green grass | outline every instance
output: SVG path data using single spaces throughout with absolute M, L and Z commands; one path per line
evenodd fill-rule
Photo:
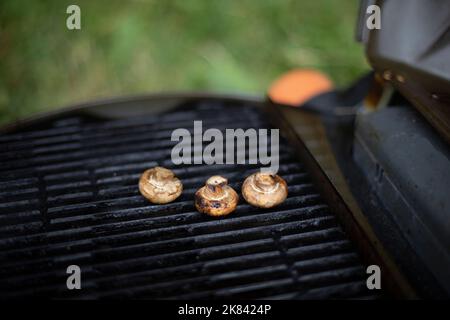
M 272 80 L 285 71 L 297 67 L 316 68 L 327 72 L 338 85 L 343 86 L 368 69 L 361 46 L 354 41 L 354 33 L 358 2 L 337 0 L 292 1 L 288 0 L 192 0 L 169 1 L 165 0 L 143 1 L 50 1 L 2 0 L 0 4 L 0 122 L 10 121 L 40 111 L 97 98 L 139 93 L 180 90 L 203 90 L 263 94 Z M 81 7 L 82 30 L 69 32 L 65 27 L 67 5 L 75 3 Z

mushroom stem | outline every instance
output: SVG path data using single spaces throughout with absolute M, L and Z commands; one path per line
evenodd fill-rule
M 251 175 L 243 182 L 242 191 L 243 196 L 247 202 L 255 206 L 265 208 L 270 208 L 282 203 L 286 199 L 288 192 L 287 184 L 281 177 L 275 174 L 265 173 L 260 172 Z
M 174 177 L 174 173 L 170 170 L 160 167 L 156 167 L 154 171 L 152 173 L 152 175 L 151 175 L 154 180 L 165 180 L 170 179 Z
M 155 167 L 153 171 L 150 174 L 148 178 L 149 183 L 152 185 L 156 188 L 164 188 L 164 187 L 168 182 L 174 178 L 174 175 L 172 171 L 165 168 L 159 167 Z
M 202 213 L 205 213 L 211 216 L 221 216 L 226 215 L 234 211 L 237 205 L 239 198 L 236 192 L 231 187 L 227 185 L 227 179 L 220 176 L 213 176 L 207 180 L 205 186 L 198 190 L 195 195 L 195 205 L 198 211 Z
M 142 175 L 139 182 L 139 189 L 142 195 L 153 203 L 168 203 L 174 200 L 181 194 L 183 187 L 180 180 L 176 178 L 174 174 L 171 170 L 161 167 L 155 167 L 145 171 Z
M 260 189 L 256 191 L 259 191 L 269 193 L 273 192 L 278 188 L 279 184 L 274 178 L 275 178 L 275 176 L 271 174 L 267 173 L 268 174 L 259 173 L 261 174 L 255 175 L 253 176 L 254 186 L 258 189 Z
M 227 185 L 227 179 L 223 177 L 219 176 L 214 176 L 210 178 L 206 181 L 206 183 L 205 194 L 210 198 L 212 199 L 219 200 L 225 197 L 226 197 L 227 193 L 224 189 L 223 187 Z

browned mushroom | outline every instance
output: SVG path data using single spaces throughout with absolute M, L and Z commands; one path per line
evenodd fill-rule
M 206 181 L 206 185 L 198 190 L 195 195 L 195 205 L 198 211 L 212 216 L 222 216 L 227 215 L 235 210 L 239 199 L 238 195 L 231 187 L 227 185 L 227 179 L 221 176 L 212 176 Z
M 268 173 L 258 172 L 247 177 L 242 186 L 242 192 L 243 196 L 247 202 L 254 206 L 262 208 L 270 208 L 282 203 L 286 199 L 288 192 L 287 184 L 280 176 Z
M 139 189 L 142 195 L 151 202 L 157 204 L 165 204 L 173 201 L 181 195 L 183 188 L 181 181 L 177 178 L 171 170 L 161 167 L 155 167 L 145 171 L 142 175 L 139 182 Z

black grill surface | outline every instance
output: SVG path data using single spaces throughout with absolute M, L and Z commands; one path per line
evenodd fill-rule
M 246 176 L 259 169 L 257 165 L 173 165 L 170 156 L 174 143 L 170 139 L 172 131 L 177 128 L 193 129 L 193 120 L 203 120 L 203 128 L 270 128 L 261 109 L 248 104 L 209 100 L 188 104 L 176 110 L 157 115 L 115 120 L 97 120 L 86 116 L 68 117 L 55 120 L 45 127 L 0 136 L 0 289 L 2 298 L 32 296 L 72 298 L 142 297 L 155 298 L 372 298 L 365 285 L 365 269 L 352 245 L 325 203 L 316 191 L 302 165 L 284 140 L 280 148 L 280 174 L 289 184 L 289 197 L 282 205 L 268 210 L 254 208 L 241 199 L 237 210 L 226 218 L 211 218 L 197 212 L 193 204 L 195 191 L 212 175 L 224 175 L 239 194 L 241 184 Z M 174 203 L 153 206 L 138 193 L 138 180 L 143 170 L 156 165 L 172 168 L 184 184 L 184 193 Z M 81 267 L 81 290 L 68 290 L 66 268 L 74 264 Z

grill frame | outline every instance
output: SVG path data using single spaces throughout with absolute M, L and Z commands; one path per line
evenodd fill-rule
M 116 119 L 124 116 L 122 112 L 124 105 L 129 105 L 131 101 L 135 104 L 141 104 L 145 101 L 150 102 L 150 105 L 160 105 L 162 100 L 166 100 L 163 110 L 165 110 L 177 105 L 182 102 L 187 104 L 202 100 L 212 100 L 230 103 L 252 103 L 262 108 L 267 106 L 259 100 L 250 99 L 239 97 L 210 96 L 192 94 L 188 96 L 181 95 L 177 96 L 171 95 L 152 97 L 129 98 L 105 102 L 96 103 L 72 108 L 63 112 L 58 112 L 44 117 L 26 121 L 17 126 L 9 126 L 2 131 L 7 132 L 11 132 L 21 130 L 29 130 L 44 125 L 49 121 L 60 117 L 64 117 L 87 114 L 100 118 L 105 118 L 105 112 Z M 152 108 L 148 106 L 147 112 L 151 114 L 159 112 L 158 108 Z M 200 298 L 203 296 L 185 295 L 178 298 Z M 326 178 L 320 182 L 324 184 L 330 184 Z M 287 297 L 284 293 L 274 297 Z M 289 296 L 291 298 L 302 297 L 297 295 Z M 303 145 L 295 146 L 298 147 L 305 149 Z M 95 294 L 87 297 L 96 298 Z M 364 247 L 365 250 L 372 249 L 369 247 Z M 239 297 L 248 297 L 244 294 Z M 344 223 L 344 228 L 349 222 Z M 372 256 L 369 260 L 374 261 Z M 108 106 L 103 110 L 103 106 Z M 338 202 L 333 202 L 340 206 Z M 142 109 L 137 112 L 141 113 Z M 351 234 L 355 234 L 353 230 Z M 180 285 L 179 281 L 176 285 Z M 328 191 L 328 196 L 331 194 Z M 40 194 L 46 194 L 42 192 Z M 205 277 L 203 280 L 207 280 Z
M 409 280 L 403 273 L 393 258 L 375 233 L 365 214 L 360 207 L 361 199 L 356 200 L 340 167 L 337 163 L 335 156 L 330 145 L 331 141 L 327 133 L 326 123 L 334 121 L 329 119 L 322 119 L 314 113 L 293 111 L 292 107 L 271 102 L 267 110 L 273 120 L 285 133 L 289 142 L 293 145 L 299 158 L 304 162 L 321 194 L 328 202 L 334 213 L 353 242 L 357 244 L 358 250 L 366 263 L 378 265 L 382 271 L 382 285 L 395 298 L 417 299 L 419 294 Z M 348 124 L 348 119 L 341 119 L 337 120 Z M 307 135 L 301 132 L 307 130 Z M 302 125 L 305 129 L 299 129 Z M 340 148 L 345 147 L 340 144 Z

